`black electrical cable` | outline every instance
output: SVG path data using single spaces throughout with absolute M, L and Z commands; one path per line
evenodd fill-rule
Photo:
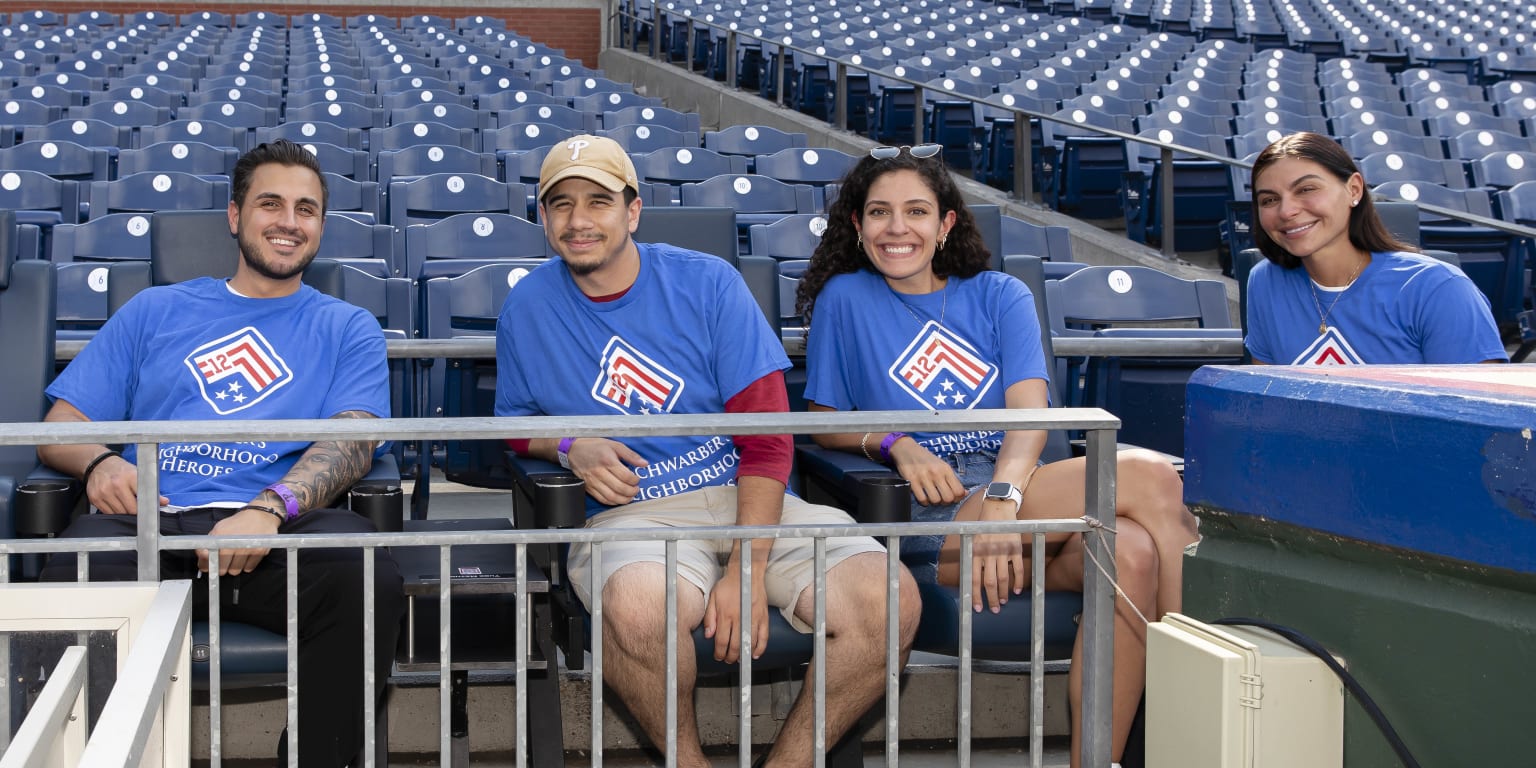
M 1355 677 L 1338 662 L 1330 652 L 1316 641 L 1295 629 L 1263 620 L 1240 617 L 1228 617 L 1210 623 L 1218 625 L 1240 625 L 1258 627 L 1272 632 L 1317 656 L 1332 670 L 1371 718 L 1406 768 L 1421 768 L 1419 764 L 1380 708 Z

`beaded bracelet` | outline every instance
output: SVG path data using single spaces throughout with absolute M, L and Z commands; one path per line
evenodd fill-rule
M 82 485 L 88 485 L 89 478 L 100 463 L 110 457 L 115 456 L 121 458 L 121 453 L 115 450 L 110 449 L 103 452 L 90 462 L 84 471 L 81 479 Z

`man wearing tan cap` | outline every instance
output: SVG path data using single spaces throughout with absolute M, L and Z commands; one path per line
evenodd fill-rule
M 497 325 L 497 416 L 771 412 L 788 411 L 783 372 L 790 362 L 738 273 L 722 258 L 660 244 L 636 244 L 631 237 L 642 213 L 637 176 L 628 155 L 611 139 L 580 135 L 552 148 L 540 171 L 539 209 L 550 244 L 559 257 L 526 275 L 509 293 Z M 562 464 L 587 483 L 589 527 L 849 524 L 852 520 L 840 510 L 806 503 L 785 492 L 793 455 L 789 435 L 730 435 L 607 439 L 554 437 L 513 443 L 516 451 Z M 740 652 L 740 543 L 724 540 L 678 544 L 678 628 L 665 627 L 665 560 L 663 542 L 628 541 L 604 545 L 601 572 L 593 573 L 589 546 L 572 546 L 569 558 L 572 585 L 589 605 L 593 588 L 603 589 L 605 677 L 658 747 L 666 743 L 665 633 L 677 631 L 681 648 L 691 647 L 690 632 L 701 624 L 715 643 L 715 658 L 734 664 Z M 827 541 L 827 743 L 834 743 L 884 691 L 885 551 L 874 539 L 859 537 Z M 766 649 L 770 603 L 799 631 L 809 632 L 814 606 L 811 540 L 753 540 L 751 638 L 754 657 Z M 804 766 L 813 763 L 812 687 L 805 686 L 765 764 Z M 706 766 L 691 705 L 696 662 L 690 652 L 678 655 L 678 766 Z M 900 602 L 903 658 L 910 648 L 920 609 L 915 583 L 902 571 Z

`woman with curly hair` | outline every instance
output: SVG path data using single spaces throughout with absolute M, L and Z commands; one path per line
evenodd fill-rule
M 850 170 L 829 212 L 827 228 L 801 282 L 796 305 L 808 322 L 808 398 L 812 410 L 1043 408 L 1048 405 L 1048 377 L 1032 295 L 1019 280 L 988 268 L 990 257 L 974 220 L 932 144 L 909 148 L 879 147 Z M 815 435 L 818 444 L 888 464 L 912 484 L 914 521 L 1063 518 L 1084 514 L 1086 460 L 1077 458 L 1041 465 L 1044 431 L 986 431 L 966 433 L 850 433 Z M 1112 754 L 1120 757 L 1143 689 L 1146 627 L 1138 613 L 1149 621 L 1181 608 L 1182 552 L 1198 538 L 1195 519 L 1182 504 L 1182 483 L 1172 466 L 1155 452 L 1126 450 L 1118 455 L 1116 566 L 1125 598 L 1116 601 Z M 952 586 L 970 578 L 975 610 L 999 611 L 1011 595 L 1021 594 L 1032 577 L 1023 535 L 975 536 L 972 572 L 960 573 L 958 537 L 904 537 L 902 555 L 915 578 Z M 1048 537 L 1046 589 L 1080 591 L 1084 581 L 1082 537 L 1075 534 Z M 1072 666 L 1071 703 L 1078 712 L 1081 666 Z M 1073 732 L 1072 765 L 1078 762 L 1078 733 Z M 1073 658 L 1082 653 L 1079 635 Z
M 1256 363 L 1306 365 L 1347 364 L 1451 364 L 1507 361 L 1507 357 L 1487 298 L 1459 268 L 1418 253 L 1392 236 L 1377 214 L 1365 180 L 1350 155 L 1333 138 L 1304 131 L 1282 137 L 1265 148 L 1254 161 L 1251 177 L 1255 243 L 1267 259 L 1255 266 L 1248 281 L 1248 347 Z

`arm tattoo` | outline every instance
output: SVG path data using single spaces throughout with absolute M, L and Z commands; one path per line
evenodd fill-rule
M 295 465 L 285 476 L 282 482 L 289 487 L 298 498 L 301 510 L 307 511 L 326 508 L 369 472 L 376 441 L 317 441 L 308 448 Z M 355 419 L 377 417 L 362 411 L 345 411 L 333 417 Z

